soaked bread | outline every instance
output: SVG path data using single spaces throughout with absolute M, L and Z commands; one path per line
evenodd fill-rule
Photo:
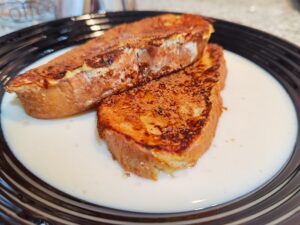
M 208 148 L 214 136 L 219 117 L 222 111 L 222 101 L 220 93 L 223 88 L 226 75 L 226 67 L 222 48 L 213 44 L 209 44 L 205 51 L 203 56 L 191 65 L 179 71 L 123 93 L 109 97 L 102 102 L 98 109 L 98 130 L 101 137 L 106 141 L 113 156 L 121 165 L 125 171 L 147 178 L 157 180 L 160 171 L 171 173 L 178 169 L 194 166 L 198 159 Z
M 42 118 L 56 118 L 68 116 L 85 111 L 95 106 L 104 98 L 111 95 L 148 82 L 188 66 L 201 56 L 213 29 L 209 21 L 199 16 L 191 15 L 180 15 L 166 14 L 159 16 L 144 19 L 137 22 L 117 26 L 107 31 L 102 35 L 79 46 L 39 67 L 30 70 L 12 80 L 6 87 L 6 91 L 16 93 L 20 100 L 26 112 L 33 117 Z

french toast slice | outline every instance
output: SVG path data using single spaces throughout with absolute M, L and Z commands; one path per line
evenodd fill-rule
M 80 113 L 97 105 L 103 98 L 139 85 L 185 67 L 195 61 L 202 53 L 213 30 L 211 23 L 202 17 L 188 14 L 182 15 L 165 14 L 160 16 L 144 19 L 137 22 L 116 26 L 102 35 L 79 46 L 39 67 L 28 71 L 12 80 L 6 87 L 7 92 L 16 92 L 26 112 L 33 117 L 42 118 L 58 118 Z
M 226 67 L 222 48 L 213 44 L 209 44 L 202 58 L 184 69 L 125 92 L 110 97 L 101 102 L 97 112 L 99 135 L 106 141 L 114 159 L 118 161 L 125 171 L 150 179 L 156 180 L 160 170 L 170 173 L 178 169 L 194 166 L 198 159 L 208 148 L 214 136 L 217 125 L 218 119 L 222 111 L 222 101 L 220 93 L 223 88 L 226 75 Z

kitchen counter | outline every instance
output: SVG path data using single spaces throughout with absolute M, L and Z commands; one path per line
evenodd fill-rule
M 141 10 L 158 10 L 193 13 L 218 18 L 252 27 L 267 32 L 300 46 L 300 0 L 253 0 L 249 1 L 245 0 L 160 0 L 124 0 L 127 4 L 133 3 L 130 7 L 130 9 Z M 57 15 L 55 16 L 55 12 L 47 12 L 42 14 L 42 21 L 53 20 L 56 16 L 57 18 L 80 15 L 83 11 L 83 4 L 89 1 L 76 1 L 76 4 L 70 4 L 72 0 L 47 0 L 48 3 L 56 3 Z M 0 36 L 4 35 L 17 29 L 39 23 L 39 21 L 34 21 L 22 24 L 18 27 L 11 27 L 8 21 L 5 17 L 5 10 L 0 11 Z M 121 0 L 99 0 L 99 9 L 106 11 L 122 10 Z M 0 0 L 0 3 L 4 1 L 6 0 Z M 13 18 L 7 18 L 12 21 Z M 55 10 L 54 4 L 52 7 Z M 17 20 L 16 25 L 19 25 Z
M 300 1 L 296 0 L 253 0 L 249 1 L 243 0 L 184 0 L 166 0 L 162 1 L 144 0 L 136 0 L 135 7 L 138 10 L 159 10 L 194 13 L 217 18 L 241 24 L 267 32 L 300 46 Z

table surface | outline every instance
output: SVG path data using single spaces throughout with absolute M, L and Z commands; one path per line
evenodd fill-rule
M 135 0 L 135 6 L 136 10 L 161 10 L 193 13 L 218 18 L 252 27 L 269 33 L 293 43 L 299 47 L 300 45 L 300 0 L 235 0 L 165 0 L 161 1 L 145 0 Z
M 181 12 L 200 14 L 206 16 L 218 18 L 252 27 L 269 33 L 279 37 L 300 47 L 300 0 L 230 0 L 163 0 L 159 1 L 149 0 L 134 0 L 134 10 L 157 10 Z M 83 3 L 82 1 L 76 1 L 76 4 L 70 4 L 70 0 L 60 0 L 68 9 L 64 14 L 64 16 L 75 16 L 81 13 L 80 8 Z M 105 9 L 111 11 L 121 9 L 120 7 L 116 7 L 118 1 L 110 2 L 110 8 L 108 7 Z M 0 26 L 0 36 L 13 31 L 13 29 L 5 29 Z

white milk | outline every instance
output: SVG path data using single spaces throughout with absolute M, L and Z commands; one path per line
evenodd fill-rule
M 290 98 L 280 84 L 266 72 L 251 62 L 233 53 L 226 51 L 226 57 L 228 68 L 228 77 L 226 83 L 226 87 L 222 93 L 224 104 L 228 109 L 224 111 L 220 119 L 215 138 L 210 148 L 198 162 L 195 167 L 178 171 L 172 177 L 162 173 L 156 182 L 132 175 L 127 178 L 117 161 L 113 160 L 104 143 L 98 137 L 96 126 L 96 114 L 92 112 L 64 119 L 52 120 L 38 120 L 26 115 L 14 94 L 5 94 L 3 99 L 1 119 L 5 138 L 16 157 L 33 173 L 54 187 L 81 199 L 97 204 L 114 208 L 142 212 L 174 212 L 191 210 L 208 207 L 229 201 L 252 191 L 268 181 L 282 168 L 289 159 L 293 150 L 297 132 L 297 122 L 295 110 Z M 32 67 L 39 65 L 58 55 L 61 51 L 36 62 Z

